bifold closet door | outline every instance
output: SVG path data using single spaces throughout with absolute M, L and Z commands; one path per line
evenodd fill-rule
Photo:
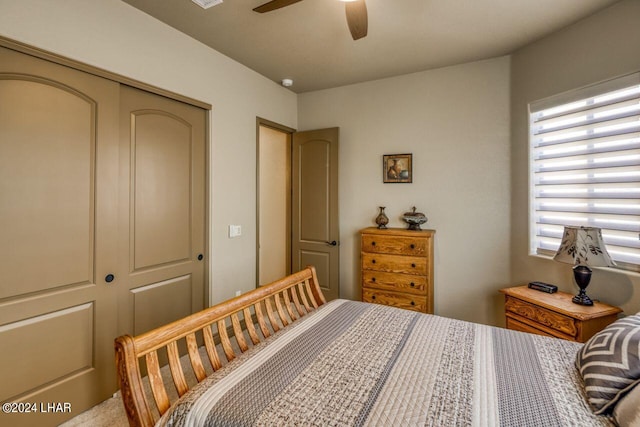
M 110 80 L 0 47 L 0 402 L 15 402 L 18 414 L 0 412 L 0 426 L 55 426 L 110 397 L 117 389 L 113 340 L 122 333 L 137 334 L 202 309 L 205 301 L 206 129 L 206 110 L 129 87 Z
M 117 218 L 119 161 L 118 148 L 118 87 L 117 83 L 0 47 L 0 402 L 22 402 L 20 413 L 0 413 L 0 425 L 14 426 L 55 425 L 110 396 L 116 388 L 113 352 L 113 339 L 117 331 L 117 289 L 105 279 L 108 274 L 117 273 Z
M 120 254 L 129 254 L 121 258 L 121 270 L 127 273 L 119 282 L 120 332 L 138 334 L 188 315 L 203 308 L 205 291 L 205 218 L 206 112 L 202 109 L 123 85 L 120 94 L 121 185 L 120 198 Z

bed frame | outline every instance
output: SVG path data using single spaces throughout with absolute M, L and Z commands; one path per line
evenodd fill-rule
M 160 362 L 165 350 L 159 355 L 158 350 L 165 349 L 170 369 L 170 377 L 180 397 L 190 389 L 185 377 L 185 372 L 180 361 L 180 345 L 188 352 L 190 364 L 189 368 L 199 383 L 207 377 L 199 349 L 199 342 L 203 341 L 210 364 L 214 371 L 222 367 L 223 363 L 215 344 L 219 342 L 227 363 L 250 348 L 249 340 L 254 346 L 327 302 L 318 284 L 315 268 L 310 266 L 301 271 L 237 297 L 135 337 L 128 335 L 118 337 L 115 341 L 115 356 L 120 387 L 127 416 L 131 426 L 153 426 L 157 420 L 157 414 L 163 415 L 174 402 L 170 401 L 162 376 Z M 145 365 L 153 398 L 151 403 L 145 391 L 142 375 Z

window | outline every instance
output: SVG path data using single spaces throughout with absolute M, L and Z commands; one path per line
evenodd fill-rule
M 559 246 L 565 225 L 600 227 L 609 252 L 620 268 L 640 271 L 640 73 L 638 73 L 530 104 L 530 231 L 531 253 L 553 255 Z

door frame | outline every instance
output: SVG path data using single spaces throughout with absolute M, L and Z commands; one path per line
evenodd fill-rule
M 255 272 L 256 276 L 255 283 L 256 288 L 260 286 L 260 208 L 260 156 L 260 128 L 265 127 L 270 128 L 288 135 L 289 139 L 289 153 L 292 149 L 291 142 L 295 129 L 289 127 L 260 117 L 256 117 L 256 242 L 255 251 L 256 255 Z M 291 221 L 289 217 L 287 228 L 289 235 L 287 239 L 287 245 L 289 249 L 289 258 L 290 258 L 291 232 Z M 291 265 L 291 259 L 288 259 L 287 264 L 289 270 Z M 289 202 L 288 208 L 290 213 L 291 207 Z M 289 177 L 291 177 L 291 171 L 289 167 Z

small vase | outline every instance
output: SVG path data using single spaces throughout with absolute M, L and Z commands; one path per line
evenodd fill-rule
M 388 224 L 389 220 L 384 211 L 386 207 L 379 207 L 380 211 L 375 221 L 378 226 L 377 228 L 380 229 L 387 229 L 386 225 Z

